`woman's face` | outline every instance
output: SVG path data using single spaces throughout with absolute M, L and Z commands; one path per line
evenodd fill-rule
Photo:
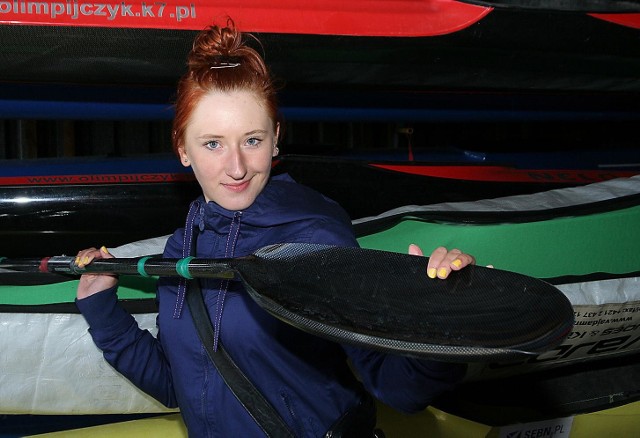
M 191 166 L 207 201 L 213 201 L 227 210 L 238 211 L 249 207 L 266 185 L 270 173 L 272 158 L 277 155 L 276 142 L 279 126 L 274 131 L 274 123 L 261 103 L 251 91 L 240 91 L 222 92 L 216 91 L 207 93 L 196 106 L 190 118 L 185 131 L 184 147 L 178 150 L 183 166 Z

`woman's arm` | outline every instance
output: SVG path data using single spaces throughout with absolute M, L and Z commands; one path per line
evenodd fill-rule
M 117 277 L 112 275 L 96 274 L 83 274 L 80 280 L 77 293 L 76 304 L 89 326 L 89 331 L 97 347 L 101 350 L 106 361 L 135 385 L 168 407 L 176 407 L 177 403 L 173 389 L 170 369 L 159 341 L 149 331 L 140 329 L 135 319 L 118 303 L 117 290 Z M 96 259 L 112 257 L 104 247 L 100 251 L 93 248 L 79 252 L 76 264 L 81 267 Z

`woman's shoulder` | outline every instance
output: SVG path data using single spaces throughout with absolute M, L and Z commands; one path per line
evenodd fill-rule
M 351 221 L 345 211 L 338 203 L 315 190 L 307 186 L 300 184 L 287 174 L 282 174 L 273 177 L 265 189 L 262 201 L 276 207 L 281 215 L 284 208 L 288 211 L 302 215 L 309 215 L 313 217 L 324 217 L 328 219 L 336 219 L 342 221 Z
M 169 237 L 166 242 L 163 253 L 163 257 L 168 258 L 178 258 L 182 257 L 182 249 L 184 244 L 185 234 L 185 228 L 179 228 L 171 235 Z

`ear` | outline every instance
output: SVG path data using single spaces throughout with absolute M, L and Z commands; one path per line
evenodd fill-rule
M 183 166 L 185 167 L 189 167 L 190 165 L 190 161 L 187 155 L 184 147 L 181 147 L 177 149 L 180 157 L 180 161 Z
M 277 144 L 279 139 L 280 127 L 280 122 L 276 123 L 275 132 L 275 137 L 273 142 L 272 157 L 276 157 L 278 155 L 279 151 Z

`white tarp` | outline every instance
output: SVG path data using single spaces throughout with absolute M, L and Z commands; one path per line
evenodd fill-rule
M 3 313 L 0 318 L 0 414 L 92 414 L 162 412 L 172 411 L 139 390 L 107 364 L 102 355 L 91 339 L 86 322 L 80 314 L 24 313 Z M 155 333 L 155 314 L 135 315 L 141 327 Z

